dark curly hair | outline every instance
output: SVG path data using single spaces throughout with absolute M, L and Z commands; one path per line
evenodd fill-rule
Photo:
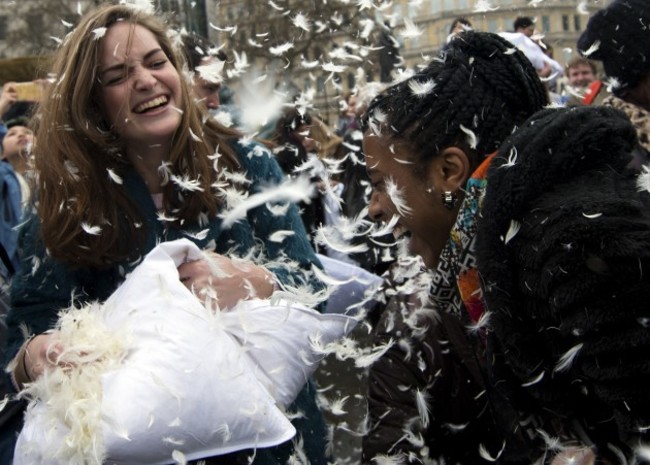
M 441 55 L 430 63 L 425 69 L 389 88 L 372 101 L 362 121 L 364 132 L 371 126 L 379 124 L 381 131 L 408 143 L 420 168 L 445 147 L 457 145 L 465 149 L 472 157 L 472 161 L 476 166 L 487 155 L 495 151 L 508 136 L 533 113 L 548 104 L 548 94 L 528 59 L 508 42 L 495 34 L 471 31 L 465 31 L 453 40 Z M 476 135 L 476 145 L 467 143 L 467 129 Z M 432 86 L 429 93 L 416 93 L 414 88 Z

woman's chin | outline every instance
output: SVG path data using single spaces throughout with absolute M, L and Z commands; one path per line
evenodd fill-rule
M 408 248 L 410 253 L 415 256 L 420 256 L 423 261 L 425 266 L 429 269 L 435 268 L 437 265 L 439 254 L 435 253 L 427 244 L 417 239 L 417 237 L 413 236 L 409 238 Z

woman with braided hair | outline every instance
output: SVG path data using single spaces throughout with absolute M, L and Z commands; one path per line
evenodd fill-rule
M 506 435 L 493 419 L 490 390 L 485 382 L 481 290 L 474 257 L 474 242 L 479 204 L 486 184 L 485 173 L 494 153 L 517 126 L 548 103 L 548 95 L 529 61 L 506 41 L 493 34 L 469 31 L 461 33 L 427 68 L 387 89 L 372 102 L 365 116 L 363 148 L 373 189 L 368 214 L 377 222 L 396 222 L 392 234 L 407 241 L 410 253 L 421 256 L 428 273 L 413 272 L 413 260 L 408 267 L 390 270 L 394 281 L 386 280 L 386 295 L 392 295 L 375 329 L 374 342 L 388 348 L 369 372 L 369 429 L 363 441 L 363 463 L 377 463 L 391 455 L 396 463 L 427 463 L 431 460 L 469 464 L 525 461 L 526 450 L 516 441 L 503 442 Z

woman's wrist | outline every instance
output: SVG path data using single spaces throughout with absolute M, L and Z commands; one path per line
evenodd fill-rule
M 33 335 L 26 340 L 12 361 L 10 365 L 13 369 L 11 371 L 11 379 L 15 389 L 18 391 L 22 390 L 26 383 L 32 382 L 28 367 L 29 360 L 29 344 L 33 341 L 34 337 Z

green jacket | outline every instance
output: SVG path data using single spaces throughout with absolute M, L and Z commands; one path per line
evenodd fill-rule
M 188 238 L 203 249 L 209 247 L 221 254 L 244 256 L 256 246 L 262 246 L 265 257 L 275 263 L 275 259 L 285 256 L 291 260 L 290 264 L 269 266 L 281 283 L 309 284 L 317 291 L 321 286 L 310 271 L 312 266 L 320 264 L 310 244 L 296 206 L 292 205 L 284 215 L 274 215 L 265 205 L 249 210 L 245 220 L 239 221 L 229 228 L 223 228 L 220 217 L 213 218 L 208 225 L 185 225 L 183 229 L 167 228 L 157 217 L 157 210 L 143 179 L 132 169 L 123 179 L 123 186 L 141 213 L 147 235 L 138 253 L 143 257 L 160 242 Z M 9 330 L 8 345 L 5 352 L 6 362 L 10 361 L 24 341 L 21 326 L 25 324 L 31 334 L 38 334 L 52 328 L 57 319 L 58 310 L 71 306 L 73 294 L 76 304 L 94 300 L 104 301 L 124 280 L 124 276 L 136 266 L 138 261 L 120 263 L 107 269 L 88 268 L 72 270 L 47 255 L 40 234 L 40 221 L 33 215 L 20 232 L 21 265 L 12 283 L 11 296 L 12 307 L 7 319 Z M 272 155 L 258 144 L 242 145 L 238 143 L 233 146 L 249 181 L 249 191 L 252 195 L 267 185 L 280 183 L 283 179 L 282 172 Z M 310 417 L 294 424 L 305 440 L 305 444 L 312 444 L 313 463 L 324 463 L 325 425 L 321 414 L 315 404 L 315 393 L 306 386 L 297 399 L 295 407 L 311 413 Z M 284 463 L 291 448 L 279 446 L 272 460 L 264 451 L 258 451 L 257 463 Z M 281 242 L 269 241 L 270 234 L 280 230 L 293 230 L 295 234 L 288 236 Z M 208 229 L 207 235 L 197 238 L 197 233 Z

